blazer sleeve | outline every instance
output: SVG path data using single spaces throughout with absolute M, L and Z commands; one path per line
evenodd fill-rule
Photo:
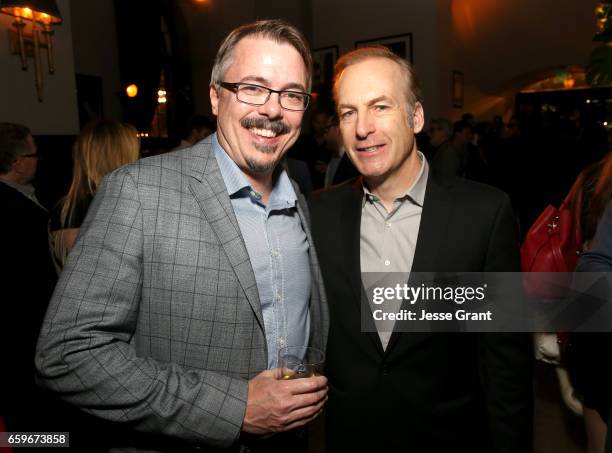
M 519 453 L 532 451 L 533 411 L 533 351 L 531 335 L 527 333 L 496 333 L 482 333 L 480 345 L 481 353 L 481 369 L 484 385 L 491 446 L 491 451 L 497 453 Z M 491 230 L 484 272 L 519 272 L 520 262 L 516 223 L 508 197 L 504 193 Z
M 143 211 L 134 177 L 128 168 L 122 168 L 106 178 L 99 188 L 77 241 L 70 255 L 50 303 L 38 342 L 36 360 L 39 384 L 57 393 L 65 400 L 90 413 L 105 419 L 126 423 L 138 431 L 165 435 L 191 443 L 204 443 L 221 447 L 231 445 L 239 436 L 246 407 L 247 381 L 233 378 L 213 371 L 183 368 L 172 363 L 163 363 L 148 357 L 139 357 L 131 343 L 137 326 L 143 281 L 143 244 L 144 238 Z

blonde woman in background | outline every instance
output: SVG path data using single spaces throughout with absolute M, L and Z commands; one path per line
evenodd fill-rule
M 49 240 L 55 266 L 58 274 L 63 267 L 68 253 L 75 243 L 80 228 L 97 188 L 103 177 L 117 168 L 138 159 L 140 145 L 136 129 L 131 125 L 113 120 L 97 120 L 86 125 L 77 138 L 73 150 L 73 175 L 71 185 L 66 196 L 61 199 L 52 212 L 49 224 Z

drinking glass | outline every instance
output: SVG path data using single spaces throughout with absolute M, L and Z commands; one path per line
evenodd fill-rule
M 281 370 L 281 379 L 292 379 L 305 378 L 320 375 L 322 374 L 325 360 L 325 353 L 320 349 L 314 347 L 292 346 L 287 346 L 279 350 L 279 367 Z

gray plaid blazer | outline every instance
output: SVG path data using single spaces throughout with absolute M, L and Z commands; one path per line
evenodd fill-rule
M 237 445 L 246 405 L 247 380 L 268 367 L 264 326 L 255 278 L 245 245 L 209 139 L 205 139 L 194 147 L 145 159 L 121 168 L 108 176 L 100 186 L 50 302 L 38 344 L 36 360 L 40 384 L 58 393 L 63 399 L 105 419 L 129 424 L 135 431 L 206 448 L 224 448 Z M 324 348 L 328 329 L 328 314 L 320 272 L 311 236 L 305 200 L 298 189 L 298 213 L 310 244 L 312 286 L 310 306 L 311 320 L 311 345 Z M 121 451 L 143 451 L 157 449 L 132 444 Z

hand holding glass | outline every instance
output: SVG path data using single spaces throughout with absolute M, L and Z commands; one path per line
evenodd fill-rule
M 281 370 L 281 379 L 292 379 L 305 378 L 322 375 L 324 366 L 325 356 L 324 352 L 318 348 L 298 346 L 290 346 L 279 349 L 279 367 Z

